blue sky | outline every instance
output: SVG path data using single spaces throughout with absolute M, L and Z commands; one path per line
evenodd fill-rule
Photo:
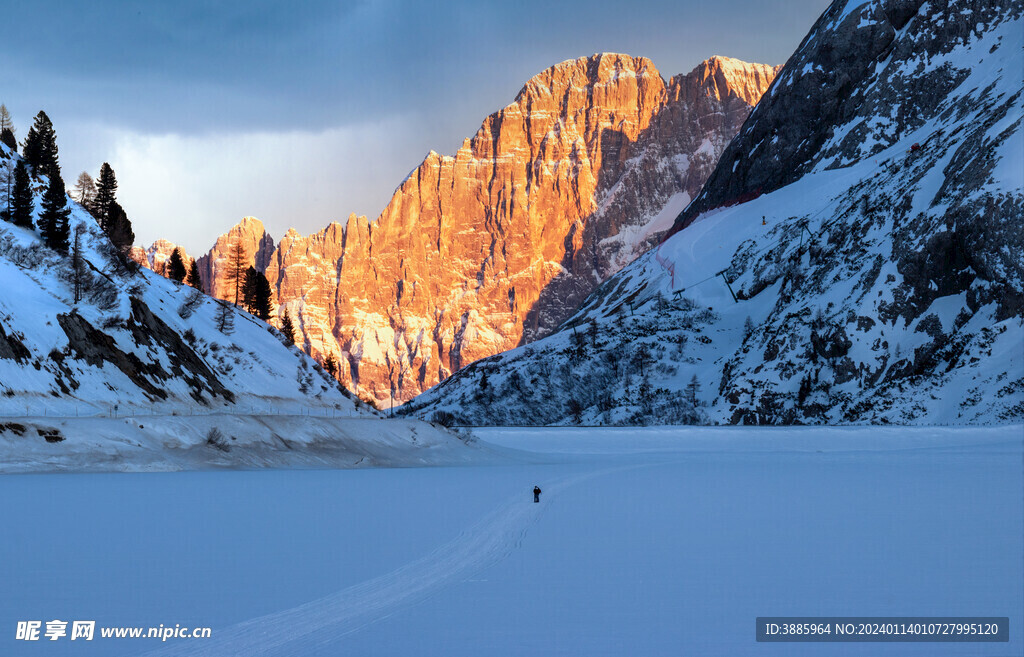
M 430 149 L 451 154 L 486 116 L 510 102 L 525 81 L 553 63 L 606 50 L 650 57 L 666 78 L 689 70 L 713 54 L 772 64 L 783 64 L 829 1 L 825 0 L 605 1 L 547 3 L 515 0 L 500 3 L 376 1 L 354 2 L 199 2 L 3 2 L 4 33 L 0 38 L 0 99 L 12 112 L 21 139 L 38 109 L 45 109 L 55 124 L 65 179 L 72 185 L 80 170 L 96 173 L 103 160 L 111 163 L 120 181 L 119 196 L 133 220 L 140 244 L 162 237 L 184 244 L 191 254 L 207 250 L 215 237 L 246 214 L 260 217 L 277 239 L 291 225 L 308 234 L 353 212 L 377 217 L 396 186 Z

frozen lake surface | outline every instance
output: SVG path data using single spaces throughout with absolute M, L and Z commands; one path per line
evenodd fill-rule
M 499 464 L 397 469 L 23 475 L 0 476 L 0 628 L 0 655 L 322 655 L 398 656 L 641 655 L 1018 655 L 1024 653 L 1024 426 L 986 429 L 478 429 L 483 444 L 504 457 Z M 756 616 L 1009 616 L 1011 644 L 756 644 Z M 17 620 L 97 620 L 97 626 L 211 626 L 210 639 L 110 639 L 16 642 Z M 532 504 L 532 485 L 544 488 L 541 504 Z

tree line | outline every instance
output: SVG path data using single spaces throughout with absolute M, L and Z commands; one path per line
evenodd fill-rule
M 69 226 L 71 209 L 68 205 L 68 195 L 61 173 L 56 135 L 52 122 L 44 111 L 39 112 L 19 149 L 14 125 L 6 105 L 0 105 L 0 156 L 0 184 L 0 219 L 30 230 L 38 229 L 42 239 L 47 246 L 63 254 L 68 254 L 70 245 L 73 268 L 76 272 L 84 267 L 80 230 L 71 238 Z M 93 216 L 126 265 L 131 259 L 131 251 L 135 238 L 131 222 L 117 199 L 118 182 L 110 163 L 103 162 L 96 179 L 85 171 L 79 175 L 70 197 Z M 244 246 L 239 240 L 229 254 L 225 278 L 232 289 L 234 306 L 244 308 L 265 322 L 273 318 L 273 291 L 264 274 L 251 266 Z M 186 265 L 186 256 L 176 247 L 167 261 L 164 276 L 202 291 L 201 275 L 195 258 Z M 289 344 L 295 344 L 295 326 L 286 312 L 282 320 L 281 332 Z M 223 331 L 231 321 L 227 304 L 223 304 L 217 321 Z M 35 182 L 41 183 L 46 178 L 37 213 Z M 82 297 L 77 275 L 74 294 L 76 303 Z
M 17 226 L 29 229 L 38 229 L 45 244 L 60 253 L 67 254 L 70 240 L 68 196 L 61 173 L 56 135 L 52 122 L 43 110 L 38 113 L 21 146 L 20 157 L 13 157 L 19 152 L 14 126 L 7 108 L 0 104 L 0 142 L 11 153 L 0 168 L 0 218 Z M 108 163 L 103 163 L 97 183 L 86 172 L 80 175 L 76 186 L 74 199 L 94 217 L 120 255 L 126 259 L 134 241 L 134 235 L 129 218 L 116 199 L 117 182 L 114 172 Z M 40 200 L 38 218 L 34 220 L 36 213 L 35 193 L 32 185 L 33 179 L 40 180 L 45 176 L 47 180 Z

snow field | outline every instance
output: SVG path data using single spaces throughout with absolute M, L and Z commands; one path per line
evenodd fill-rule
M 1014 620 L 1024 613 L 1022 458 L 1024 428 L 1017 425 L 987 429 L 757 429 L 479 430 L 482 446 L 505 457 L 501 464 L 443 468 L 150 474 L 10 476 L 0 479 L 0 493 L 7 502 L 0 518 L 13 540 L 0 543 L 1 623 L 33 618 L 93 618 L 110 625 L 188 624 L 214 627 L 213 639 L 162 643 L 144 640 L 38 645 L 38 654 L 127 655 L 162 649 L 164 655 L 682 655 L 1018 655 L 1024 639 Z M 1011 644 L 756 644 L 753 623 L 757 615 L 995 615 L 1011 617 Z M 0 651 L 15 655 L 21 648 L 5 633 Z M 532 504 L 532 485 L 543 487 L 542 504 Z

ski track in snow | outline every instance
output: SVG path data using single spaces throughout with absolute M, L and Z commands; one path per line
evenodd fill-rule
M 540 484 L 543 491 L 540 504 L 533 503 L 526 489 L 453 539 L 424 556 L 388 573 L 304 604 L 245 621 L 224 629 L 214 630 L 210 639 L 185 640 L 181 643 L 145 653 L 146 657 L 221 657 L 229 655 L 278 656 L 305 654 L 423 600 L 448 585 L 463 581 L 469 576 L 499 562 L 520 546 L 530 526 L 537 520 L 556 494 L 582 481 L 614 471 L 645 466 L 636 464 L 598 470 Z

